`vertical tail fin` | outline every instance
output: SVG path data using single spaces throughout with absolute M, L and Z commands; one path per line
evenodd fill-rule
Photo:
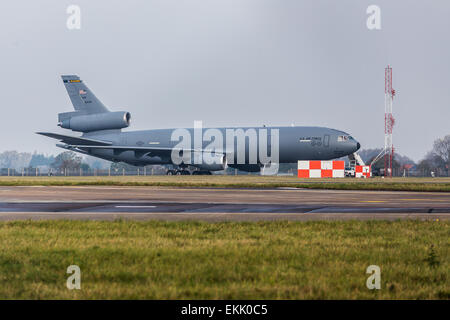
M 84 83 L 77 75 L 63 75 L 62 78 L 63 81 L 74 108 L 78 113 L 86 114 L 105 113 L 109 111 L 102 103 Z

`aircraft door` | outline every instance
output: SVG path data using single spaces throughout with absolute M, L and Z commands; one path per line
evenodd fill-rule
M 325 134 L 324 137 L 323 146 L 326 148 L 330 147 L 329 146 L 330 136 L 329 134 Z

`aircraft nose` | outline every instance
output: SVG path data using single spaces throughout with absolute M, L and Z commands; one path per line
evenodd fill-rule
M 354 140 L 349 141 L 348 147 L 349 153 L 353 153 L 358 151 L 360 149 L 361 145 L 359 142 L 353 139 Z

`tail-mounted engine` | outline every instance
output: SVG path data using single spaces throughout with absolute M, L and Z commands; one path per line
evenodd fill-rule
M 85 132 L 97 131 L 101 130 L 120 129 L 128 127 L 130 125 L 131 115 L 129 112 L 120 111 L 116 112 L 111 112 L 79 115 L 79 112 L 73 112 L 63 113 L 59 114 L 59 121 L 58 126 L 67 129 L 71 129 L 72 131 Z

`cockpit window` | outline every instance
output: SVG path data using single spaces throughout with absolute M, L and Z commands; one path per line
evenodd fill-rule
M 339 135 L 337 139 L 338 142 L 341 142 L 348 141 L 351 137 L 347 135 Z

